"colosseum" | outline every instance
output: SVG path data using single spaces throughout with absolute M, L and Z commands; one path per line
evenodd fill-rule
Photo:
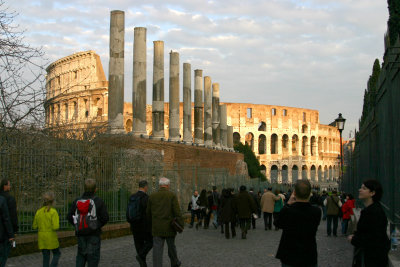
M 262 170 L 271 182 L 289 183 L 299 179 L 306 178 L 314 182 L 326 182 L 335 181 L 339 177 L 340 163 L 340 136 L 336 127 L 319 123 L 319 114 L 317 110 L 269 105 L 242 103 L 220 103 L 227 105 L 227 124 L 233 126 L 233 141 L 247 143 L 251 148 L 260 162 Z M 99 57 L 94 51 L 78 52 L 58 60 L 48 66 L 46 80 L 46 128 L 50 130 L 60 130 L 64 132 L 79 130 L 98 129 L 106 129 L 108 108 L 108 83 Z M 127 133 L 132 132 L 132 103 L 124 103 L 124 126 Z M 151 137 L 152 121 L 152 110 L 151 105 L 146 105 L 146 111 L 147 123 L 146 127 L 147 133 Z M 164 127 L 166 139 L 168 136 L 168 103 L 164 103 L 165 112 Z M 182 102 L 180 108 L 180 123 L 182 136 Z

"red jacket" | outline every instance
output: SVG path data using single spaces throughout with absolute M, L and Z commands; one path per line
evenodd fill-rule
M 355 208 L 355 199 L 351 199 L 353 200 L 347 200 L 342 206 L 343 219 L 350 219 L 350 216 L 354 214 L 353 212 L 353 208 Z

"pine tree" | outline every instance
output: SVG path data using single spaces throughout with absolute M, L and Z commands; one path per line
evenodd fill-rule
M 234 144 L 234 149 L 239 152 L 243 154 L 244 154 L 244 160 L 246 163 L 248 167 L 248 173 L 251 178 L 256 178 L 260 177 L 262 180 L 266 180 L 265 175 L 262 174 L 260 170 L 261 170 L 260 164 L 254 153 L 248 144 L 243 145 L 241 142 Z
M 376 59 L 374 63 L 373 68 L 372 74 L 369 79 L 368 81 L 369 95 L 369 110 L 373 110 L 372 109 L 375 105 L 376 97 L 378 92 L 377 83 L 379 76 L 381 68 L 380 67 L 380 63 L 378 59 Z
M 388 28 L 390 41 L 390 45 L 394 45 L 396 41 L 400 34 L 400 0 L 388 0 L 389 17 L 388 24 Z

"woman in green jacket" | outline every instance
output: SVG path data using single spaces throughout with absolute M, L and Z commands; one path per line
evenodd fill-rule
M 59 259 L 61 255 L 59 248 L 59 244 L 58 237 L 56 232 L 59 228 L 59 216 L 56 210 L 52 206 L 54 202 L 54 193 L 48 192 L 43 195 L 43 207 L 37 210 L 34 220 L 33 225 L 33 229 L 38 229 L 38 245 L 40 250 L 42 250 L 43 260 L 43 266 L 46 267 L 50 266 L 53 267 L 57 266 Z M 49 266 L 50 259 L 50 249 L 53 254 L 53 258 L 51 264 Z

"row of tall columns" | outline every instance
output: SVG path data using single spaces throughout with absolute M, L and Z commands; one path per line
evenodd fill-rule
M 191 67 L 190 63 L 183 63 L 183 141 L 191 144 L 193 139 L 195 144 L 208 147 L 227 148 L 233 149 L 233 128 L 227 125 L 227 116 L 226 105 L 219 105 L 219 83 L 212 84 L 210 76 L 205 76 L 203 84 L 202 70 L 195 70 L 194 115 L 194 137 L 192 139 L 191 94 Z M 124 42 L 125 20 L 123 11 L 111 11 L 110 28 L 110 47 L 108 112 L 110 133 L 124 133 L 123 117 L 124 99 Z M 146 136 L 146 53 L 146 27 L 134 27 L 133 63 L 132 104 L 133 113 L 132 134 L 136 136 Z M 163 139 L 164 135 L 164 43 L 160 41 L 154 41 L 152 115 L 152 138 Z M 180 130 L 179 83 L 180 79 L 179 72 L 179 53 L 171 51 L 170 55 L 169 92 L 169 141 L 180 141 Z M 204 89 L 204 104 L 203 101 L 203 87 Z

